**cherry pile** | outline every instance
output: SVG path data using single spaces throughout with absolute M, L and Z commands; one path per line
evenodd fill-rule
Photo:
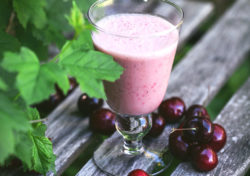
M 160 105 L 159 112 L 166 118 L 168 122 L 177 122 L 183 117 L 182 121 L 178 128 L 173 130 L 170 134 L 169 139 L 169 149 L 173 155 L 181 160 L 185 161 L 190 160 L 192 164 L 197 170 L 202 171 L 209 171 L 213 169 L 217 166 L 218 162 L 218 158 L 216 152 L 220 151 L 225 145 L 227 136 L 225 130 L 221 125 L 212 123 L 209 115 L 205 107 L 198 105 L 193 105 L 188 108 L 187 111 L 182 111 L 183 109 L 179 107 L 182 100 L 176 97 L 163 101 L 164 105 Z M 182 115 L 179 115 L 178 112 L 182 112 Z M 175 110 L 179 108 L 179 111 Z M 183 107 L 185 107 L 183 102 Z

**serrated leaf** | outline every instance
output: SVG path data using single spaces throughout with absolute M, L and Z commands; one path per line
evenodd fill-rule
M 91 36 L 91 31 L 89 30 L 85 30 L 84 32 L 80 34 L 76 40 L 68 41 L 65 43 L 61 50 L 60 56 L 59 54 L 61 60 L 63 60 L 67 56 L 73 53 L 78 52 L 87 52 L 89 50 L 93 50 L 94 48 L 94 47 Z
M 91 77 L 97 79 L 110 81 L 112 82 L 119 78 L 123 71 L 123 68 L 117 63 L 113 60 L 112 56 L 110 56 L 101 52 L 91 50 L 87 52 L 74 52 L 64 58 L 62 58 L 60 63 L 66 67 L 72 70 L 74 70 L 74 72 L 81 72 L 85 75 L 88 75 L 90 79 Z
M 81 90 L 87 93 L 91 96 L 99 98 L 106 98 L 104 91 L 103 85 L 101 80 L 114 81 L 119 78 L 123 71 L 123 68 L 118 64 L 114 61 L 112 57 L 103 53 L 96 51 L 91 50 L 87 52 L 83 52 L 78 50 L 69 54 L 61 59 L 60 63 L 66 68 L 70 75 L 76 78 L 80 85 Z
M 0 30 L 0 40 L 1 38 L 0 43 L 0 61 L 2 58 L 2 56 L 5 51 L 18 51 L 20 47 L 20 44 L 18 40 L 12 36 L 8 34 L 3 31 Z
M 28 48 L 22 47 L 19 54 L 9 52 L 5 53 L 4 58 L 2 65 L 5 69 L 11 72 L 18 72 L 16 83 L 21 95 L 28 105 L 33 104 L 41 101 L 47 98 L 55 91 L 54 87 L 56 82 L 65 94 L 69 88 L 69 82 L 66 73 L 62 70 L 58 64 L 54 63 L 47 63 L 40 65 L 40 64 L 35 54 L 30 50 Z
M 85 26 L 84 27 L 85 23 L 85 20 L 82 13 L 81 12 L 77 5 L 75 1 L 74 2 L 73 0 L 72 5 L 70 16 L 66 15 L 66 17 L 70 25 L 74 28 L 76 36 L 77 36 L 84 30 Z
M 105 93 L 103 84 L 102 80 L 95 79 L 91 78 L 89 78 L 89 76 L 82 74 L 80 75 L 76 73 L 72 73 L 72 75 L 76 75 L 73 77 L 76 77 L 78 83 L 79 83 L 81 91 L 84 92 L 85 92 L 91 97 L 102 98 L 106 100 L 107 99 Z
M 31 128 L 26 115 L 23 111 L 12 103 L 5 95 L 1 94 L 0 95 L 0 142 L 0 163 L 1 165 L 4 161 L 9 155 L 14 153 L 15 146 L 15 142 L 14 138 L 15 132 L 21 131 L 24 132 L 30 130 Z
M 44 131 L 46 130 L 46 126 L 44 124 L 41 129 L 41 122 L 36 123 L 32 124 L 32 129 L 25 133 L 20 132 L 15 134 L 15 139 L 16 143 L 15 150 L 15 156 L 19 158 L 23 163 L 24 166 L 30 170 L 34 170 L 33 161 L 33 150 L 34 144 L 31 136 L 33 135 L 37 135 L 42 137 L 46 137 L 43 135 L 45 135 Z M 36 108 L 32 108 L 28 106 L 26 111 L 28 119 L 31 121 L 32 120 L 36 120 L 40 119 L 40 117 L 39 113 Z
M 43 174 L 46 174 L 48 171 L 53 170 L 54 172 L 55 166 L 55 161 L 56 157 L 53 153 L 52 145 L 51 141 L 47 138 L 45 136 L 46 125 L 40 123 L 33 131 L 30 135 L 31 138 L 33 143 L 32 150 L 32 166 L 34 170 L 39 172 Z
M 19 21 L 25 29 L 29 21 L 33 23 L 36 27 L 36 28 L 40 29 L 44 27 L 46 23 L 47 17 L 46 19 L 46 14 L 44 10 L 45 4 L 46 6 L 46 1 L 44 0 L 35 0 L 37 1 L 31 0 L 14 0 L 13 2 L 13 6 L 17 14 Z
M 29 121 L 30 120 L 36 120 L 40 119 L 40 115 L 37 109 L 35 108 L 27 107 L 27 112 Z

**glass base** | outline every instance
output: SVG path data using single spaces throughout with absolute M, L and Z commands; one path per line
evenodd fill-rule
M 127 154 L 123 152 L 123 145 L 121 141 L 118 146 L 116 142 L 113 146 L 111 141 L 110 146 L 103 149 L 99 148 L 94 154 L 93 160 L 99 169 L 108 174 L 115 176 L 127 176 L 132 170 L 136 169 L 140 169 L 144 170 L 149 174 L 153 176 L 157 175 L 165 170 L 169 167 L 171 163 L 173 158 L 172 155 L 168 152 L 162 151 L 164 152 L 155 151 L 151 149 L 143 148 L 143 151 L 139 154 Z

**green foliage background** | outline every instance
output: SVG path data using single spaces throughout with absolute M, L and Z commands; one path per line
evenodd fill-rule
M 91 30 L 94 28 L 88 23 L 83 14 L 93 2 L 93 0 L 84 1 L 80 0 L 75 1 L 67 0 L 1 0 L 0 5 L 0 109 L 0 166 L 8 165 L 14 157 L 22 160 L 23 170 L 33 170 L 45 175 L 49 171 L 55 171 L 55 161 L 56 157 L 53 153 L 53 149 L 51 141 L 45 135 L 46 125 L 39 121 L 40 117 L 39 112 L 34 108 L 30 108 L 34 105 L 48 98 L 55 90 L 55 84 L 66 94 L 70 86 L 68 77 L 74 77 L 79 84 L 82 91 L 87 93 L 90 97 L 106 98 L 103 86 L 103 80 L 114 81 L 119 78 L 123 71 L 122 67 L 114 61 L 112 57 L 101 52 L 95 51 L 91 38 Z M 55 56 L 50 55 L 48 48 L 52 44 L 59 48 L 60 52 Z M 66 33 L 74 33 L 73 39 L 67 39 Z

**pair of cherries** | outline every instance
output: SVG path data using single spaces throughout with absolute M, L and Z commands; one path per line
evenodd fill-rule
M 112 134 L 115 130 L 115 118 L 116 116 L 112 111 L 108 109 L 102 108 L 103 104 L 103 99 L 91 98 L 85 93 L 83 93 L 79 98 L 77 103 L 79 112 L 80 112 L 82 116 L 90 116 L 90 119 L 89 124 L 91 129 L 96 132 L 107 135 Z

